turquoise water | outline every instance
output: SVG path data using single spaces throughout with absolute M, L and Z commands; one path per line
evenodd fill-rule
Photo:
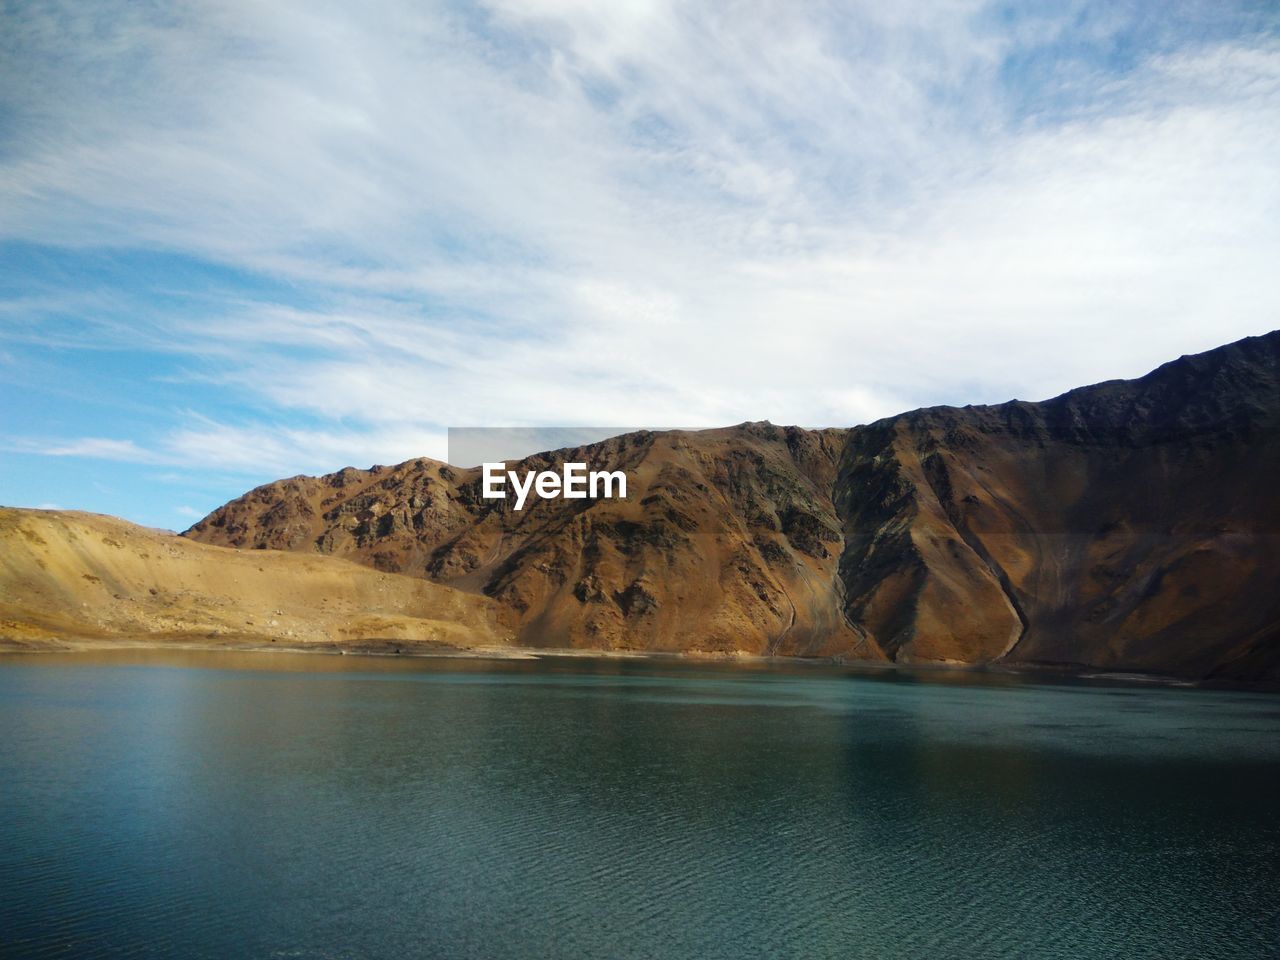
M 840 671 L 833 668 L 747 669 L 589 661 L 481 663 L 274 655 L 139 654 L 0 657 L 0 952 L 6 957 L 523 958 L 1251 958 L 1280 956 L 1280 695 Z

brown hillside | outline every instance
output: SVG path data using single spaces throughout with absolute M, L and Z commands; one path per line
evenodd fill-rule
M 1273 333 L 1165 365 L 1140 380 L 1087 387 L 1043 403 L 919 410 L 858 430 L 844 456 L 838 499 L 850 544 L 841 566 L 850 620 L 865 624 L 896 659 L 1003 660 L 1243 678 L 1280 677 L 1280 341 Z
M 502 603 L 524 644 L 588 649 L 809 654 L 851 653 L 878 658 L 877 648 L 845 622 L 833 584 L 841 546 L 840 524 L 830 498 L 844 432 L 783 429 L 764 424 L 701 432 L 638 433 L 582 448 L 538 455 L 520 462 L 518 469 L 550 469 L 566 461 L 589 461 L 594 468 L 625 469 L 630 480 L 627 500 L 532 500 L 518 513 L 505 501 L 482 500 L 479 469 L 461 470 L 426 459 L 363 471 L 350 468 L 322 478 L 296 477 L 257 489 L 220 509 L 188 531 L 187 536 L 218 544 L 321 552 L 487 594 Z

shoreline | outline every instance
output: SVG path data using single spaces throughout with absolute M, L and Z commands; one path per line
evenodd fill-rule
M 784 666 L 845 669 L 898 676 L 1020 678 L 1033 682 L 1078 681 L 1128 687 L 1219 690 L 1273 693 L 1280 692 L 1280 684 L 1177 677 L 1130 670 L 1109 670 L 1088 665 L 1001 663 L 976 665 L 922 662 L 900 663 L 832 657 L 790 657 L 748 654 L 521 647 L 506 645 L 467 647 L 394 641 L 277 643 L 256 638 L 242 642 L 225 639 L 218 643 L 193 639 L 160 640 L 140 638 L 30 638 L 0 637 L 0 657 L 10 654 L 91 654 L 97 652 L 138 651 L 188 653 L 265 653 L 302 654 L 336 657 L 370 657 L 385 660 L 461 660 L 482 662 L 580 660 L 643 662 L 694 665 Z
M 577 659 L 662 661 L 696 663 L 811 664 L 897 669 L 906 666 L 885 662 L 812 657 L 793 657 L 732 653 L 584 649 L 504 645 L 464 647 L 418 641 L 286 642 L 265 641 L 256 638 L 239 642 L 230 638 L 217 642 L 184 639 L 160 640 L 141 638 L 43 638 L 27 640 L 0 636 L 0 653 L 88 653 L 111 650 L 157 650 L 245 653 L 296 653 L 309 655 L 375 657 L 390 659 L 536 660 L 541 659 Z M 952 670 L 949 665 L 938 665 L 935 669 Z

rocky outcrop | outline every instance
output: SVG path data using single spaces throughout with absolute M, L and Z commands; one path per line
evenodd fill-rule
M 515 469 L 547 469 L 571 460 L 628 472 L 626 501 L 533 501 L 517 514 L 506 502 L 481 499 L 479 473 L 425 460 L 268 484 L 219 509 L 189 530 L 186 536 L 215 544 L 324 553 L 489 596 L 522 643 L 560 647 L 826 655 L 907 662 L 992 663 L 1150 671 L 1200 677 L 1280 680 L 1280 499 L 1271 480 L 1280 472 L 1280 332 L 1168 363 L 1144 378 L 1085 387 L 1041 403 L 919 410 L 849 430 L 810 431 L 758 422 L 715 431 L 635 433 L 587 447 L 527 457 Z

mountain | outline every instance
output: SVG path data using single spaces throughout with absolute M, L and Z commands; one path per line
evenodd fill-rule
M 519 469 L 553 469 L 566 462 L 589 462 L 594 469 L 622 469 L 629 475 L 627 500 L 536 500 L 517 513 L 507 500 L 483 500 L 480 473 L 424 459 L 365 471 L 350 468 L 322 478 L 297 477 L 259 488 L 197 523 L 186 535 L 212 544 L 325 553 L 488 595 L 498 601 L 524 644 L 588 649 L 811 654 L 851 653 L 881 658 L 879 650 L 845 621 L 838 592 L 834 591 L 842 533 L 831 497 L 846 433 L 758 425 L 703 432 L 634 433 L 593 445 L 525 458 Z
M 226 646 L 338 647 L 346 649 L 415 651 L 506 646 L 510 635 L 498 625 L 494 602 L 421 580 L 377 572 L 334 558 L 269 551 L 240 551 L 208 546 L 104 516 L 76 512 L 0 509 L 0 642 L 18 648 L 62 647 L 85 641 L 158 641 Z
M 713 431 L 640 432 L 507 465 L 519 471 L 554 468 L 567 461 L 628 472 L 627 500 L 533 500 L 521 511 L 480 496 L 481 473 L 428 460 L 269 483 L 216 510 L 184 535 L 210 544 L 327 554 L 488 596 L 522 643 L 537 646 L 827 656 L 903 662 L 993 663 L 1156 672 L 1202 678 L 1280 680 L 1280 353 L 1280 331 L 1168 363 L 1139 380 L 1098 383 L 1044 402 L 921 409 L 855 428 L 814 431 L 755 422 Z
M 1144 378 L 1086 387 L 1042 403 L 918 410 L 855 431 L 842 462 L 836 503 L 846 527 L 840 575 L 847 593 L 846 615 L 871 631 L 894 658 L 1021 662 L 1164 672 L 1197 677 L 1277 678 L 1280 661 L 1280 449 L 1280 334 L 1272 333 L 1164 365 Z

